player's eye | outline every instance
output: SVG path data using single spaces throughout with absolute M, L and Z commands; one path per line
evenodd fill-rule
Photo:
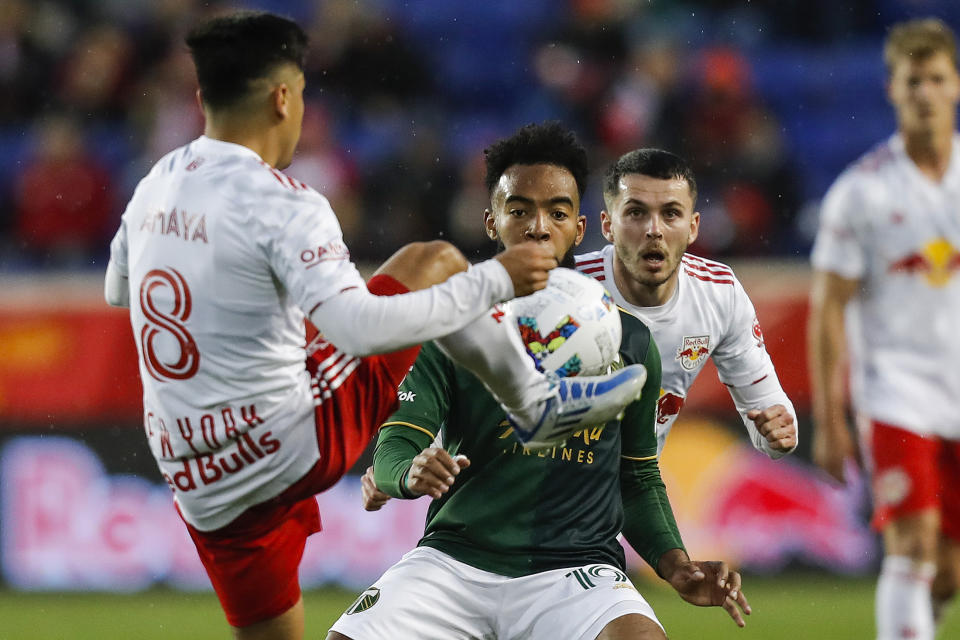
M 521 209 L 511 209 L 508 213 L 512 216 L 516 217 L 520 217 L 526 213 L 525 210 Z
M 559 220 L 562 219 L 566 219 L 568 216 L 567 212 L 562 210 L 555 210 L 552 214 L 554 218 Z

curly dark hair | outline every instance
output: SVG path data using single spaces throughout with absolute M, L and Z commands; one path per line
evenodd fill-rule
M 523 127 L 511 136 L 499 140 L 484 150 L 486 165 L 485 185 L 491 195 L 502 174 L 513 165 L 551 164 L 568 169 L 575 179 L 581 201 L 585 192 L 588 172 L 587 152 L 573 132 L 557 121 L 550 121 L 540 124 L 530 124 Z
M 265 12 L 242 11 L 213 18 L 193 28 L 185 38 L 196 68 L 204 103 L 216 108 L 228 107 L 242 100 L 246 95 L 252 81 L 266 77 L 279 65 L 291 63 L 303 70 L 308 38 L 304 31 L 294 22 L 286 18 Z
M 609 210 L 612 200 L 619 194 L 619 182 L 624 175 L 637 174 L 660 179 L 681 179 L 687 182 L 692 200 L 696 203 L 697 193 L 697 184 L 691 167 L 683 158 L 667 151 L 654 148 L 644 148 L 631 151 L 623 155 L 612 165 L 606 170 L 603 181 L 603 197 Z

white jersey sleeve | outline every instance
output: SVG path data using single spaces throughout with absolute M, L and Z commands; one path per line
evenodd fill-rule
M 725 332 L 712 356 L 720 380 L 728 389 L 754 447 L 772 458 L 782 457 L 786 452 L 771 450 L 769 443 L 757 430 L 752 420 L 746 416 L 751 409 L 765 409 L 777 404 L 783 405 L 798 424 L 796 411 L 782 388 L 772 361 L 765 347 L 762 331 L 752 302 L 741 284 L 731 273 L 733 288 L 729 299 L 728 322 Z
M 821 211 L 820 228 L 816 237 L 812 253 L 812 263 L 814 268 L 833 273 L 848 279 L 860 279 L 865 273 L 867 266 L 866 247 L 859 228 L 860 219 L 864 211 L 870 210 L 871 206 L 860 188 L 864 183 L 853 180 L 848 172 L 831 187 L 824 199 Z
M 129 307 L 130 302 L 129 291 L 127 257 L 127 242 L 125 221 L 121 220 L 121 224 L 110 245 L 110 258 L 105 275 L 104 292 L 106 301 L 112 306 Z
M 287 190 L 274 189 L 268 209 L 250 217 L 251 222 L 258 228 L 255 236 L 271 268 L 297 306 L 307 314 L 332 296 L 350 288 L 365 288 L 365 282 L 350 258 L 349 252 L 343 240 L 341 228 L 326 198 L 307 186 L 290 179 Z M 263 187 L 250 180 L 251 191 L 245 195 L 246 207 L 255 208 L 259 206 L 255 199 L 262 196 Z M 282 176 L 281 183 L 288 178 L 278 171 L 270 170 L 273 175 Z
M 394 351 L 440 337 L 463 328 L 497 303 L 513 297 L 513 284 L 505 268 L 497 260 L 489 260 L 430 288 L 394 296 L 377 296 L 369 292 L 364 281 L 350 258 L 339 224 L 326 199 L 308 187 L 292 188 L 276 205 L 275 209 L 253 219 L 263 228 L 258 235 L 268 262 L 292 298 L 329 341 L 345 352 L 360 356 Z
M 506 270 L 497 260 L 491 259 L 452 276 L 444 282 L 425 289 L 394 296 L 374 296 L 364 287 L 345 290 L 315 308 L 310 317 L 314 324 L 323 331 L 325 338 L 346 352 L 359 356 L 393 351 L 448 335 L 461 329 L 487 311 L 496 303 L 513 297 L 513 284 Z

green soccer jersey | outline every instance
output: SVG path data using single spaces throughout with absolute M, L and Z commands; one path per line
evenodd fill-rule
M 430 504 L 424 533 L 418 545 L 432 547 L 476 568 L 508 576 L 520 576 L 552 569 L 604 562 L 625 569 L 624 554 L 616 536 L 622 531 L 634 549 L 654 567 L 663 551 L 683 547 L 656 463 L 655 410 L 660 388 L 661 368 L 659 353 L 649 331 L 640 320 L 621 309 L 623 332 L 621 356 L 625 364 L 643 363 L 649 374 L 640 400 L 628 406 L 623 419 L 580 431 L 560 446 L 540 451 L 527 451 L 515 438 L 503 410 L 474 375 L 450 361 L 433 342 L 425 345 L 399 390 L 400 408 L 382 427 L 375 452 L 375 477 L 378 488 L 395 497 L 406 498 L 402 484 L 413 458 L 432 443 L 445 447 L 451 455 L 467 454 L 472 464 L 460 473 L 448 493 Z

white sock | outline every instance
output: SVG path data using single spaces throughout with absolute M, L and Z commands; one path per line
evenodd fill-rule
M 876 596 L 877 640 L 933 640 L 935 632 L 931 598 L 931 583 L 936 571 L 935 563 L 916 563 L 907 556 L 887 556 L 883 560 Z
M 491 311 L 460 330 L 435 341 L 450 358 L 476 375 L 498 401 L 511 413 L 530 407 L 548 395 L 551 387 L 550 381 L 538 371 L 522 344 L 518 330 L 508 314 L 504 314 L 499 307 L 494 307 Z

